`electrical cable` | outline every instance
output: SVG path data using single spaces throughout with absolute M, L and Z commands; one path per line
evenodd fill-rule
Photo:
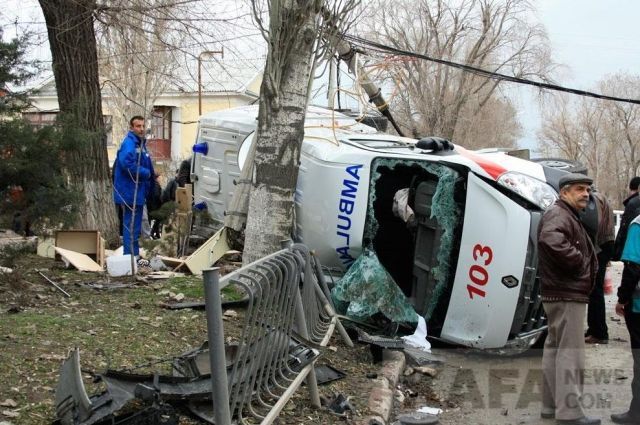
M 382 53 L 391 53 L 395 55 L 416 58 L 436 63 L 455 68 L 477 75 L 494 80 L 510 82 L 524 85 L 528 85 L 548 90 L 570 93 L 581 96 L 626 103 L 636 104 L 640 105 L 640 99 L 636 99 L 616 97 L 578 89 L 570 88 L 555 84 L 541 82 L 517 77 L 489 71 L 471 66 L 442 59 L 434 58 L 427 55 L 405 50 L 390 46 L 353 35 L 345 34 L 344 39 L 358 46 L 372 48 Z

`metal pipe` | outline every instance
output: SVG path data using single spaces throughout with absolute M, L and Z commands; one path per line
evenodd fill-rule
M 37 272 L 43 277 L 51 284 L 57 289 L 63 293 L 68 299 L 69 297 L 70 299 L 71 295 L 65 291 L 53 281 L 41 272 L 39 271 Z
M 209 352 L 213 406 L 214 417 L 216 425 L 231 425 L 231 416 L 229 404 L 228 381 L 226 366 L 226 359 L 224 345 L 224 337 L 222 321 L 222 303 L 219 285 L 219 268 L 210 268 L 203 270 L 203 278 L 209 348 Z
M 301 295 L 299 290 L 295 290 L 295 305 L 296 321 L 299 334 L 307 340 L 310 340 L 305 317 L 303 304 Z M 317 377 L 316 379 L 315 369 L 312 369 L 306 377 L 306 381 L 309 391 L 312 406 L 320 409 L 321 405 L 317 384 Z M 315 364 L 314 360 L 313 364 Z
M 216 54 L 220 54 L 222 59 L 224 59 L 224 47 L 220 50 L 214 51 L 204 51 L 199 54 L 197 59 L 198 69 L 198 108 L 199 116 L 203 115 L 202 114 L 202 88 L 201 67 L 202 59 L 204 55 Z

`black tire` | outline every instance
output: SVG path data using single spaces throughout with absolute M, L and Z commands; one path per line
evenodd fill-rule
M 532 162 L 535 162 L 548 167 L 574 173 L 588 174 L 588 170 L 585 165 L 578 161 L 561 158 L 555 158 L 539 158 L 531 159 Z

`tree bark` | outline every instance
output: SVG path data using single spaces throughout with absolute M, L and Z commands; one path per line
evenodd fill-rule
M 96 5 L 93 0 L 39 0 L 45 18 L 52 55 L 52 66 L 57 90 L 60 112 L 74 123 L 86 135 L 74 146 L 67 160 L 67 171 L 70 183 L 81 194 L 86 210 L 80 214 L 75 227 L 83 229 L 98 229 L 110 241 L 117 239 L 117 222 L 112 200 L 112 192 L 102 111 L 94 19 Z
M 307 104 L 307 88 L 310 75 L 316 37 L 314 22 L 319 11 L 319 3 L 315 9 L 312 2 L 284 2 L 281 7 L 287 9 L 282 16 L 302 16 L 295 26 L 296 20 L 282 21 L 281 27 L 273 28 L 279 22 L 271 20 L 270 52 L 268 56 L 262 86 L 256 140 L 255 172 L 250 198 L 243 259 L 245 265 L 280 248 L 281 240 L 290 239 L 294 216 L 293 196 L 296 185 Z M 304 3 L 307 13 L 299 13 Z M 281 51 L 271 51 L 279 47 Z

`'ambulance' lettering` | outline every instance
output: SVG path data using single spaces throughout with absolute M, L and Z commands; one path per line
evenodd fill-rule
M 352 264 L 355 260 L 349 251 L 350 231 L 352 224 L 351 215 L 355 209 L 355 201 L 357 194 L 360 177 L 358 172 L 364 165 L 354 165 L 346 167 L 345 171 L 350 176 L 343 180 L 343 187 L 341 191 L 338 205 L 337 224 L 336 234 L 343 239 L 342 246 L 335 248 L 341 262 L 346 266 Z

